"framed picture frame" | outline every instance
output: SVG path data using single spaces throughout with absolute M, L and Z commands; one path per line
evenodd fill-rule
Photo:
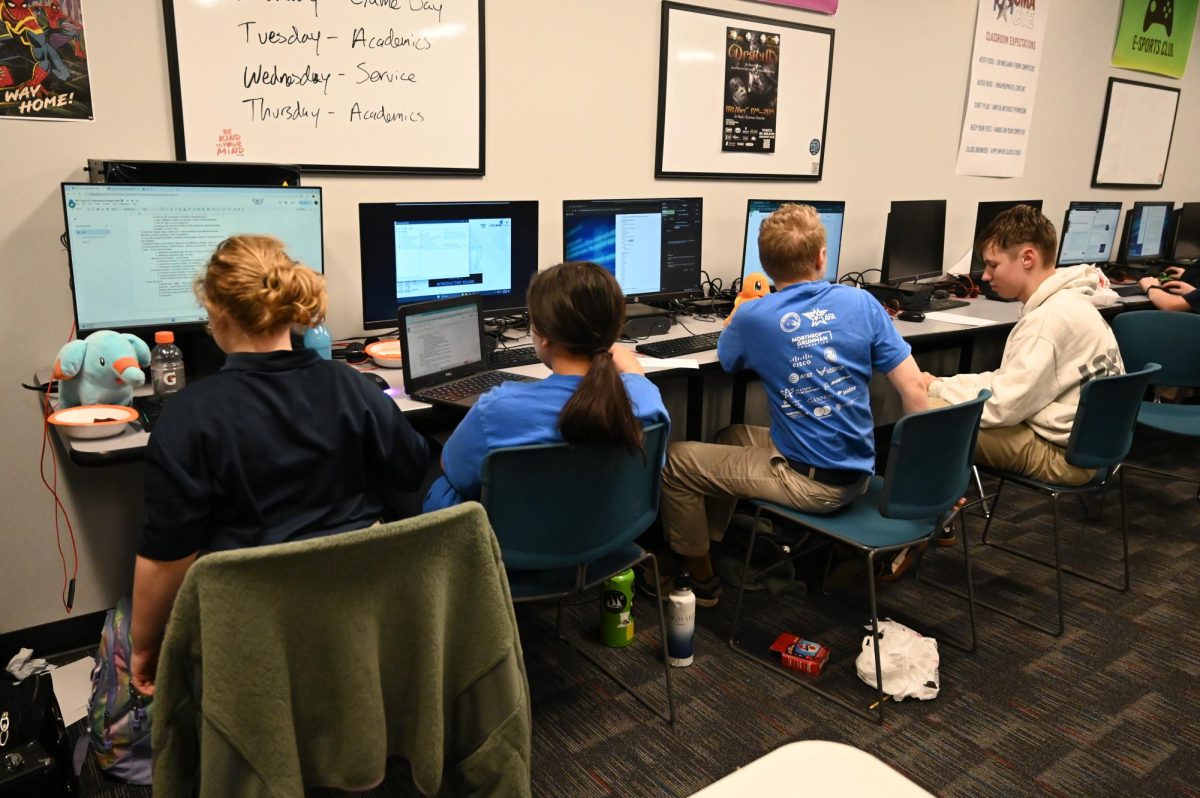
M 690 178 L 819 181 L 823 174 L 835 31 L 830 29 L 666 1 L 662 5 L 657 138 L 655 176 L 659 178 Z
M 1161 188 L 1164 181 L 1180 96 L 1180 88 L 1110 77 L 1108 85 L 1092 180 L 1092 187 L 1133 188 Z

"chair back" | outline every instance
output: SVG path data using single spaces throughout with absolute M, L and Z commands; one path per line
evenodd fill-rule
M 1126 370 L 1140 370 L 1150 363 L 1159 363 L 1161 367 L 1150 384 L 1200 388 L 1200 314 L 1165 311 L 1138 310 L 1121 313 L 1113 319 L 1112 326 Z
M 507 569 L 534 570 L 570 567 L 595 560 L 633 541 L 653 522 L 658 512 L 662 467 L 667 439 L 667 425 L 660 423 L 645 427 L 642 451 L 632 453 L 619 447 L 590 444 L 550 443 L 497 449 L 485 456 L 482 467 L 482 501 L 499 541 Z
M 951 509 L 964 494 L 970 475 L 984 402 L 992 395 L 990 391 L 983 389 L 975 399 L 963 403 L 913 414 L 902 418 L 895 424 L 879 507 L 881 514 L 886 517 L 901 519 L 920 519 L 939 515 Z
M 1069 463 L 1084 468 L 1097 469 L 1111 467 L 1121 463 L 1128 454 L 1132 444 L 1139 410 L 1147 387 L 1161 367 L 1156 363 L 1147 363 L 1141 370 L 1120 375 L 1108 376 L 1089 381 L 1082 387 L 1078 408 L 1066 449 L 1066 458 Z

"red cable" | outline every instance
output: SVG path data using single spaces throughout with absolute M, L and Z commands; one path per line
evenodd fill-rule
M 42 447 L 39 457 L 39 475 L 44 485 L 54 499 L 54 512 L 56 543 L 63 572 L 63 583 L 61 597 L 66 612 L 70 614 L 73 608 L 74 588 L 79 568 L 77 545 L 72 524 L 66 509 L 57 493 L 57 458 L 52 444 L 50 448 L 52 464 L 53 485 L 47 481 L 44 471 L 44 461 L 49 435 L 49 417 L 51 410 L 49 395 L 55 380 L 53 375 L 47 384 L 43 399 L 44 418 Z M 73 567 L 70 577 L 68 577 L 65 556 L 61 542 L 61 528 L 59 522 L 60 511 L 66 523 L 71 543 Z M 68 341 L 74 336 L 74 324 L 68 336 Z

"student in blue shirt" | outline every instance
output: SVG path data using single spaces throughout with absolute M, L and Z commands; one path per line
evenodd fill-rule
M 554 373 L 537 383 L 507 383 L 490 390 L 472 407 L 445 445 L 442 458 L 444 475 L 433 484 L 424 503 L 425 512 L 480 498 L 482 461 L 489 452 L 497 448 L 562 441 L 603 443 L 633 448 L 641 445 L 642 426 L 670 421 L 657 387 L 650 383 L 632 351 L 615 343 L 624 323 L 625 299 L 613 275 L 595 263 L 565 262 L 538 273 L 530 284 L 527 300 L 533 344 L 541 360 Z
M 863 493 L 874 468 L 874 428 L 867 385 L 874 370 L 883 373 L 899 392 L 905 414 L 925 409 L 928 402 L 910 349 L 881 305 L 868 292 L 822 281 L 826 263 L 825 232 L 812 206 L 787 204 L 763 222 L 759 235 L 760 261 L 778 292 L 741 305 L 718 341 L 718 356 L 725 371 L 754 370 L 761 378 L 769 403 L 771 428 L 735 425 L 718 432 L 715 443 L 683 442 L 671 444 L 663 477 L 662 522 L 671 549 L 683 558 L 693 580 L 698 605 L 716 605 L 720 585 L 709 558 L 710 539 L 721 540 L 738 499 L 761 498 L 810 512 L 834 511 Z

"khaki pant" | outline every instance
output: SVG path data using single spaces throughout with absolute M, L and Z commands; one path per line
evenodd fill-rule
M 1065 448 L 1052 443 L 1037 435 L 1029 425 L 1021 423 L 1011 427 L 981 429 L 978 437 L 975 460 L 978 464 L 1001 470 L 1013 472 L 1045 482 L 1060 485 L 1079 485 L 1089 481 L 1095 474 L 1094 470 L 1077 467 L 1067 462 Z M 945 407 L 951 404 L 938 397 L 930 397 L 929 408 Z
M 775 448 L 766 427 L 735 425 L 718 432 L 715 443 L 681 442 L 670 445 L 663 475 L 661 510 L 664 530 L 673 552 L 686 557 L 700 557 L 708 552 L 710 539 L 721 540 L 728 525 L 738 499 L 760 498 L 808 512 L 830 512 L 849 503 L 865 491 L 869 477 L 851 486 L 830 486 L 801 475 L 790 468 L 785 457 Z

